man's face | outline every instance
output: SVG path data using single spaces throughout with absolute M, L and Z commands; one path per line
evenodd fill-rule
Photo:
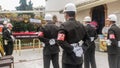
M 12 30 L 12 27 L 9 27 L 10 30 Z
M 68 16 L 67 13 L 64 13 L 64 16 L 65 20 L 68 20 Z
M 106 25 L 109 26 L 111 25 L 111 22 L 108 20 L 106 20 Z
M 53 21 L 56 22 L 57 22 L 57 17 L 53 17 Z

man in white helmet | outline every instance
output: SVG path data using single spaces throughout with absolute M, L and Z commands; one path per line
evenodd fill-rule
M 62 68 L 82 68 L 83 58 L 82 59 L 83 51 L 81 46 L 82 42 L 82 41 L 85 37 L 86 33 L 85 32 L 84 26 L 78 21 L 76 21 L 76 14 L 77 10 L 76 12 L 76 7 L 73 3 L 69 3 L 65 5 L 64 14 L 64 16 L 66 20 L 67 21 L 63 23 L 63 25 L 62 23 L 58 32 L 58 35 L 57 40 L 59 44 L 63 49 L 62 60 Z M 80 43 L 78 42 L 81 41 Z
M 5 55 L 12 55 L 13 51 L 13 46 L 14 48 L 13 43 L 15 39 L 12 34 L 12 30 L 11 32 L 13 26 L 12 25 L 11 23 L 7 23 L 7 29 L 3 32 L 3 36 L 4 40 L 3 39 L 6 51 Z
M 106 20 L 108 24 L 109 28 L 108 32 L 108 36 L 107 39 L 108 37 L 107 43 L 108 55 L 109 67 L 112 68 L 120 68 L 120 28 L 118 26 L 117 27 L 115 23 L 117 22 L 117 16 L 115 14 L 111 14 L 111 16 L 110 14 Z
M 53 68 L 59 68 L 59 60 L 58 62 L 59 58 L 59 48 L 58 44 L 55 44 L 55 40 L 53 39 L 56 39 L 57 35 L 58 28 L 52 21 L 52 15 L 50 14 L 46 14 L 44 20 L 46 21 L 46 25 L 44 27 L 39 30 L 39 37 L 40 41 L 42 41 L 45 45 L 43 49 L 43 54 L 44 68 L 50 68 L 50 63 L 52 60 Z
M 94 68 L 96 68 L 95 55 L 95 42 L 94 42 L 97 37 L 97 33 L 95 28 L 94 30 L 94 26 L 93 28 L 91 24 L 90 25 L 91 21 L 91 17 L 90 16 L 86 16 L 83 21 L 84 21 L 85 25 L 85 27 L 87 34 L 88 37 L 85 42 L 83 46 L 84 50 L 84 68 L 91 68 L 89 67 Z

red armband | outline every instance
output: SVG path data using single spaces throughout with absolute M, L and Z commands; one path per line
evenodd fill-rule
M 38 36 L 43 37 L 44 35 L 44 33 L 40 31 L 38 34 Z
M 114 34 L 110 34 L 109 37 L 111 39 L 115 39 L 115 35 Z
M 65 39 L 65 34 L 61 33 L 59 33 L 57 39 L 57 40 L 64 41 Z

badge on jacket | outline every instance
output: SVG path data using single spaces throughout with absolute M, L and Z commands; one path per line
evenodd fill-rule
M 115 39 L 115 35 L 114 34 L 110 34 L 109 37 L 111 39 Z
M 40 31 L 38 34 L 38 36 L 43 37 L 44 35 L 44 33 Z
M 57 40 L 64 41 L 65 39 L 65 34 L 63 33 L 59 33 L 57 39 Z

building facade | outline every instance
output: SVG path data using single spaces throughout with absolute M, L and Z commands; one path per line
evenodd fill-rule
M 99 26 L 99 31 L 97 32 L 101 33 L 101 30 L 102 28 L 105 24 L 105 20 L 107 16 L 107 15 L 112 14 L 113 14 L 113 13 L 117 15 L 118 17 L 117 25 L 120 26 L 120 22 L 119 24 L 120 20 L 119 18 L 120 16 L 120 7 L 119 9 L 120 4 L 120 0 L 47 0 L 46 3 L 46 11 L 47 13 L 56 14 L 62 22 L 63 20 L 64 22 L 64 15 L 59 13 L 59 11 L 63 10 L 65 5 L 66 4 L 71 2 L 76 4 L 77 8 L 77 20 L 80 20 L 78 21 L 83 22 L 83 18 L 86 16 L 91 16 L 92 18 L 92 20 L 97 21 L 97 22 Z

